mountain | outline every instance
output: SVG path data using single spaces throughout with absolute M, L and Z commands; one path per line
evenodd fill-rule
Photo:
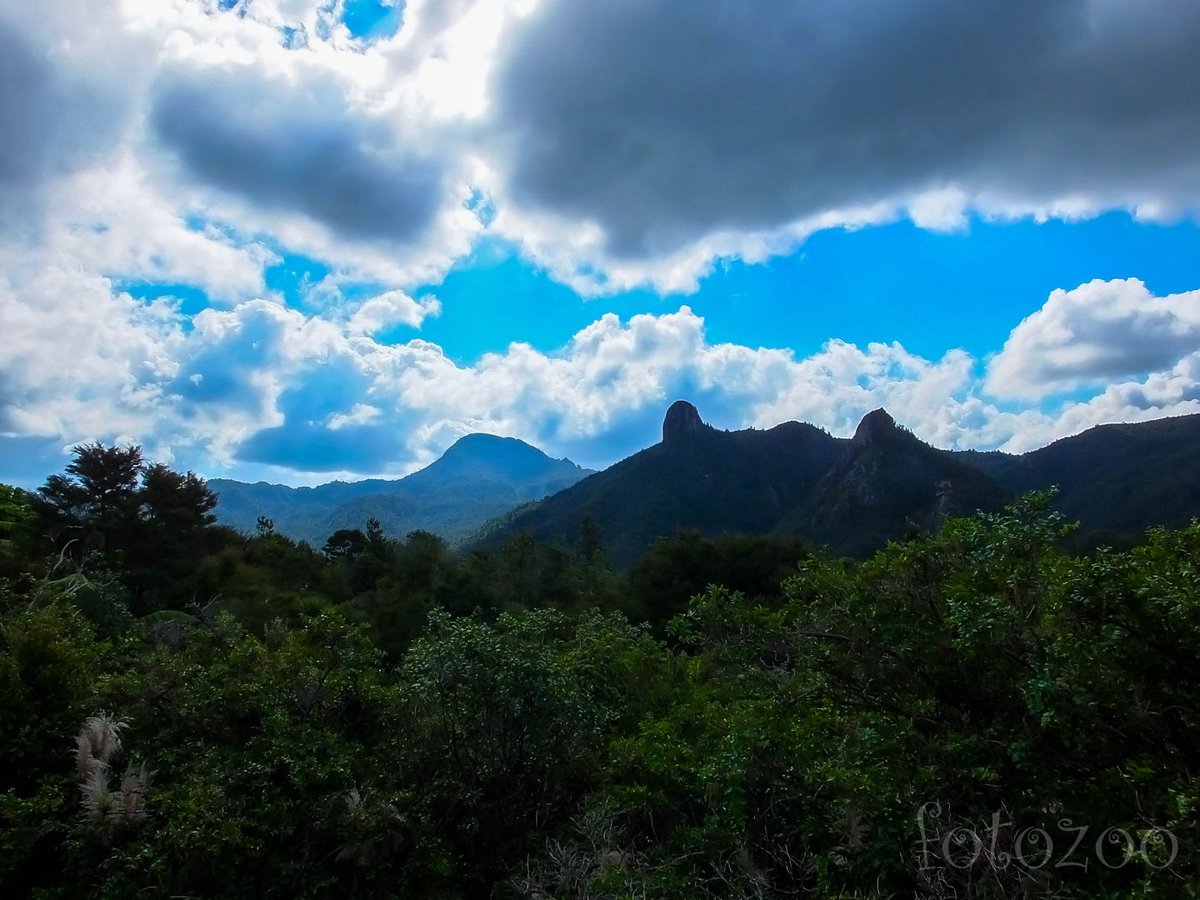
M 843 443 L 811 425 L 789 422 L 766 431 L 721 432 L 704 423 L 693 405 L 681 400 L 671 406 L 664 419 L 662 441 L 524 510 L 519 510 L 482 539 L 482 546 L 492 546 L 515 532 L 527 531 L 537 538 L 575 543 L 589 520 L 598 528 L 601 542 L 613 560 L 624 564 L 639 556 L 656 537 L 693 529 L 707 535 L 734 532 L 765 533 L 813 488 L 822 473 L 840 456 Z
M 851 556 L 864 556 L 913 527 L 932 532 L 947 516 L 967 515 L 979 510 L 996 510 L 1011 498 L 1011 491 L 994 478 L 960 460 L 958 454 L 934 448 L 897 425 L 887 412 L 880 408 L 864 417 L 844 452 L 805 499 L 775 526 L 776 534 L 802 536 Z
M 1200 415 L 1186 415 L 1133 424 L 1101 425 L 1022 455 L 967 452 L 960 454 L 963 460 L 1017 493 L 1056 484 L 1058 491 L 1054 504 L 1071 521 L 1081 522 L 1080 543 L 1089 544 L 1103 542 L 1128 543 L 1137 539 L 1150 526 L 1161 525 L 1178 528 L 1200 514 Z
M 596 529 L 612 560 L 624 566 L 639 557 L 656 538 L 693 530 L 707 536 L 738 532 L 802 538 L 835 553 L 861 557 L 913 529 L 932 530 L 946 517 L 996 509 L 1028 490 L 1058 486 L 1057 506 L 1068 518 L 1083 523 L 1078 541 L 1131 540 L 1152 524 L 1179 525 L 1200 514 L 1200 415 L 1129 425 L 1101 426 L 1024 455 L 947 451 L 925 444 L 880 409 L 866 415 L 850 440 L 834 438 L 812 426 L 791 421 L 767 430 L 719 431 L 704 423 L 694 406 L 679 400 L 666 412 L 662 441 L 555 495 L 516 510 L 482 530 L 477 545 L 491 548 L 517 532 L 560 543 L 577 544 L 585 527 Z
M 402 537 L 412 530 L 431 530 L 454 544 L 474 532 L 483 523 L 523 503 L 556 493 L 591 473 L 568 460 L 555 460 L 521 440 L 474 433 L 461 438 L 434 463 L 404 478 L 395 480 L 374 479 L 355 482 L 334 482 L 314 487 L 297 488 L 260 482 L 253 484 L 217 478 L 207 483 L 218 496 L 217 521 L 248 532 L 254 531 L 259 515 L 271 518 L 279 532 L 320 546 L 333 532 L 343 528 L 363 528 L 368 518 L 377 518 L 387 534 Z

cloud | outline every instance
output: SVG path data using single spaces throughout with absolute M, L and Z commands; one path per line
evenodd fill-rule
M 441 311 L 440 301 L 432 295 L 415 300 L 401 291 L 390 291 L 369 299 L 361 305 L 351 318 L 347 326 L 352 333 L 373 334 L 396 325 L 404 325 L 418 329 L 426 317 L 439 315 Z
M 303 252 L 356 279 L 403 291 L 438 280 L 485 232 L 506 241 L 565 283 L 589 295 L 647 284 L 662 291 L 689 291 L 719 259 L 758 261 L 789 251 L 816 230 L 877 224 L 905 216 L 931 230 L 961 229 L 969 216 L 1084 216 L 1120 207 L 1147 219 L 1200 211 L 1200 163 L 1191 151 L 1200 138 L 1200 8 L 1190 0 L 1156 0 L 1148 6 L 1101 0 L 956 3 L 944 0 L 710 2 L 688 10 L 661 0 L 584 4 L 553 0 L 410 0 L 395 36 L 358 41 L 338 22 L 344 4 L 299 0 L 255 0 L 225 11 L 216 0 L 110 4 L 49 0 L 8 8 L 0 24 L 0 127 L 19 138 L 0 147 L 0 228 L 31 230 L 22 212 L 49 184 L 58 188 L 49 231 L 83 221 L 90 194 L 76 189 L 74 209 L 61 187 L 99 184 L 114 169 L 132 186 L 144 221 L 204 219 L 249 243 Z M 110 228 L 108 246 L 120 260 L 137 256 L 138 235 L 156 236 L 158 228 Z M 230 301 L 248 296 L 243 278 Z
M 52 181 L 104 160 L 117 147 L 133 110 L 133 96 L 145 70 L 143 43 L 135 36 L 119 35 L 99 40 L 78 23 L 62 22 L 75 9 L 72 0 L 61 0 L 59 8 L 43 9 L 41 4 L 16 5 L 0 13 L 0 146 L 0 232 L 36 232 L 42 210 L 42 189 Z M 86 22 L 104 34 L 112 27 L 113 13 L 105 9 L 87 9 Z M 114 58 L 123 58 L 122 78 L 114 77 Z
M 0 433 L 7 438 L 38 437 L 29 446 L 96 439 L 141 441 L 151 455 L 215 476 L 269 477 L 290 482 L 404 473 L 431 461 L 462 434 L 478 431 L 514 436 L 587 465 L 602 466 L 656 441 L 663 411 L 674 398 L 687 397 L 719 428 L 768 427 L 791 418 L 810 422 L 848 436 L 864 413 L 881 405 L 935 446 L 1023 451 L 1102 422 L 1129 421 L 1200 411 L 1200 349 L 1143 359 L 1155 369 L 1111 377 L 1089 396 L 1050 407 L 998 405 L 985 388 L 985 377 L 996 372 L 959 349 L 928 360 L 895 343 L 852 344 L 833 339 L 813 355 L 708 341 L 702 319 L 687 307 L 661 315 L 601 316 L 552 354 L 519 343 L 462 366 L 426 340 L 387 344 L 341 323 L 260 298 L 186 317 L 168 302 L 141 304 L 104 281 L 63 271 L 0 289 L 0 312 L 13 338 L 0 347 Z M 1046 305 L 1051 310 L 1079 291 L 1120 296 L 1145 290 L 1137 282 L 1110 282 L 1055 294 Z M 1018 346 L 1029 328 L 1022 322 L 1009 341 Z M 23 299 L 36 294 L 40 307 Z
M 1138 281 L 1097 283 L 1054 294 L 990 362 L 955 352 L 927 360 L 896 344 L 828 343 L 815 355 L 710 342 L 693 311 L 596 320 L 554 354 L 519 344 L 462 367 L 431 342 L 393 339 L 441 310 L 418 286 L 435 284 L 487 234 L 586 294 L 643 284 L 686 292 L 720 259 L 765 260 L 824 228 L 861 227 L 906 216 L 925 229 L 959 230 L 971 215 L 1083 216 L 1117 206 L 1154 219 L 1200 210 L 1200 7 L 1192 1 L 900 0 L 677 4 L 646 0 L 581 5 L 560 0 L 410 0 L 396 36 L 357 42 L 336 21 L 342 5 L 314 0 L 252 0 L 226 12 L 216 0 L 111 3 L 50 0 L 6 6 L 0 22 L 0 435 L 15 452 L 93 438 L 143 440 L 150 455 L 215 472 L 398 474 L 431 459 L 458 435 L 478 429 L 510 434 L 600 465 L 654 440 L 665 404 L 688 395 L 722 428 L 805 418 L 844 435 L 867 410 L 883 404 L 924 438 L 945 446 L 1025 448 L 1094 423 L 1196 410 L 1200 369 L 1195 293 L 1153 298 Z M 331 273 L 292 310 L 267 289 L 263 270 L 291 254 L 318 260 Z M 203 294 L 209 309 L 186 316 L 171 288 Z M 135 284 L 164 298 L 139 301 Z
M 45 158 L 45 151 L 53 130 L 53 120 L 46 110 L 51 94 L 52 72 L 44 61 L 36 56 L 25 42 L 0 20 L 0 132 L 7 137 L 0 144 L 0 184 L 7 186 L 18 184 L 36 175 Z
M 205 70 L 165 77 L 156 89 L 150 119 L 159 138 L 177 155 L 190 174 L 206 183 L 264 207 L 303 214 L 352 239 L 382 239 L 402 244 L 417 238 L 432 222 L 441 201 L 440 171 L 434 163 L 400 146 L 383 121 L 345 112 L 346 101 L 331 88 L 310 82 L 297 89 L 283 81 L 264 79 L 261 74 L 241 68 Z
M 496 85 L 496 128 L 506 136 L 508 189 L 514 202 L 600 229 L 605 260 L 657 260 L 725 232 L 757 235 L 830 213 L 882 204 L 936 227 L 956 224 L 964 205 L 996 213 L 1083 213 L 1116 207 L 1162 212 L 1200 209 L 1200 164 L 1193 150 L 1200 136 L 1200 6 L 1187 0 L 1134 4 L 1105 0 L 989 0 L 967 3 L 939 0 L 714 2 L 684 7 L 662 0 L 580 4 L 549 0 L 508 41 Z M 949 208 L 931 201 L 938 196 L 955 198 Z
M 1041 309 L 1024 320 L 1012 332 L 1000 353 L 989 364 L 986 382 L 987 389 L 996 396 L 1037 400 L 1088 385 L 1107 385 L 1122 378 L 1169 369 L 1186 356 L 1200 352 L 1200 290 L 1157 298 L 1137 279 L 1107 281 L 1095 280 L 1070 291 L 1055 290 Z

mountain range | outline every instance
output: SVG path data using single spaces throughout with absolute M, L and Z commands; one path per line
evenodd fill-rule
M 406 477 L 394 480 L 374 479 L 355 482 L 333 482 L 313 487 L 291 487 L 261 482 L 252 484 L 224 479 L 211 479 L 207 485 L 219 496 L 215 513 L 219 522 L 250 533 L 255 530 L 259 516 L 271 519 L 278 532 L 319 546 L 335 531 L 345 528 L 363 528 L 368 519 L 376 518 L 386 533 L 400 538 L 417 529 L 433 532 L 456 544 L 474 533 L 484 522 L 526 502 L 556 493 L 592 473 L 567 459 L 553 459 L 521 440 L 474 433 L 459 439 L 434 463 Z
M 658 537 L 692 530 L 706 536 L 742 532 L 801 538 L 835 553 L 860 557 L 912 530 L 932 530 L 944 517 L 997 509 L 1027 490 L 1057 486 L 1056 507 L 1081 525 L 1077 543 L 1129 543 L 1151 525 L 1179 526 L 1200 514 L 1200 414 L 1131 425 L 1103 425 L 1023 455 L 940 450 L 922 442 L 881 409 L 867 414 L 851 439 L 838 439 L 810 425 L 790 421 L 767 430 L 718 431 L 705 423 L 693 405 L 679 400 L 666 412 L 662 441 L 552 496 L 511 513 L 480 538 L 477 545 L 488 548 L 521 531 L 546 541 L 576 543 L 586 522 L 618 565 L 631 563 Z
M 433 464 L 403 479 L 336 482 L 309 489 L 213 479 L 219 521 L 249 531 L 261 515 L 273 519 L 278 531 L 319 544 L 339 528 L 360 528 L 373 516 L 395 537 L 416 529 L 434 531 L 453 543 L 491 550 L 520 532 L 550 542 L 574 546 L 598 537 L 612 562 L 625 566 L 640 557 L 655 539 L 691 531 L 706 536 L 735 533 L 798 537 L 839 554 L 861 557 L 909 532 L 934 530 L 945 517 L 994 510 L 1029 490 L 1057 486 L 1056 505 L 1069 519 L 1082 523 L 1075 542 L 1128 544 L 1151 525 L 1179 526 L 1200 512 L 1200 414 L 1135 424 L 1099 426 L 1026 454 L 941 450 L 923 442 L 881 409 L 868 413 L 851 438 L 837 438 L 807 423 L 787 422 L 766 430 L 721 431 L 705 423 L 693 404 L 680 400 L 667 409 L 660 442 L 597 473 L 551 457 L 519 440 L 479 434 L 464 436 Z

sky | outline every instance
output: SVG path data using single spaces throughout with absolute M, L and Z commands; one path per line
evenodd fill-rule
M 933 445 L 1023 452 L 1096 425 L 1200 412 L 1200 4 L 1192 0 L 607 0 L 0 0 L 0 481 L 34 487 L 62 468 L 79 442 L 139 443 L 147 457 L 208 476 L 297 484 L 405 474 L 431 462 L 461 435 L 481 431 L 518 438 L 589 467 L 600 468 L 657 441 L 667 405 L 688 398 L 714 427 L 735 429 L 806 420 L 842 437 L 878 406 Z

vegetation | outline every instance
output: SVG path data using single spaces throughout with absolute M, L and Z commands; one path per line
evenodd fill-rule
M 200 479 L 144 463 L 137 449 L 88 446 L 37 494 L 0 488 L 0 884 L 3 896 L 685 898 L 1104 898 L 1197 896 L 1200 792 L 1200 524 L 1152 532 L 1133 550 L 1064 551 L 1070 530 L 1040 493 L 993 514 L 953 519 L 858 563 L 763 538 L 685 536 L 657 544 L 626 574 L 609 565 L 593 528 L 564 550 L 517 535 L 494 551 L 458 555 L 428 532 L 390 541 L 376 521 L 331 534 L 320 550 L 280 535 L 265 518 L 251 537 L 211 524 L 212 495 Z

